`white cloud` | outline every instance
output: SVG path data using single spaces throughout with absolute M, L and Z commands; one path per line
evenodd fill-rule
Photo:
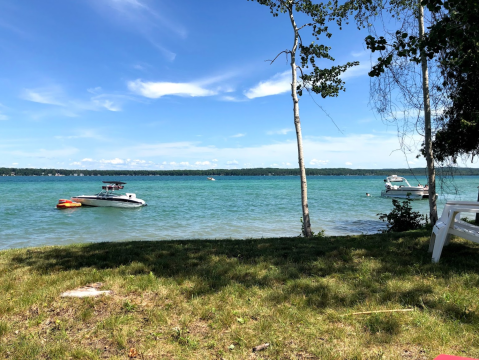
M 230 85 L 218 84 L 232 77 L 237 76 L 238 72 L 231 71 L 220 74 L 222 75 L 212 76 L 185 83 L 177 82 L 163 82 L 143 81 L 139 79 L 127 82 L 127 85 L 130 91 L 142 96 L 155 99 L 168 95 L 172 95 L 186 97 L 198 97 L 213 96 L 222 93 L 235 91 Z
M 194 97 L 211 96 L 216 94 L 216 92 L 211 90 L 206 89 L 194 83 L 181 83 L 159 82 L 144 82 L 139 79 L 128 82 L 128 88 L 135 93 L 146 97 L 155 99 L 167 95 L 187 96 Z
M 262 167 L 275 163 L 285 167 L 297 167 L 297 145 L 295 139 L 291 139 L 278 142 L 254 146 L 232 147 L 220 147 L 194 142 L 149 143 L 130 146 L 111 143 L 97 152 L 106 159 L 144 159 L 146 163 L 135 165 L 127 162 L 118 165 L 95 162 L 85 163 L 91 168 L 98 168 L 96 164 L 110 167 L 135 168 L 139 167 L 155 169 L 162 166 L 166 169 L 176 169 L 186 167 L 176 162 L 167 160 L 173 154 L 184 162 L 189 162 L 187 168 L 200 168 L 208 167 L 215 168 L 217 163 L 222 167 L 231 168 L 239 166 L 246 167 Z M 329 167 L 344 167 L 346 161 L 352 163 L 354 167 L 363 169 L 376 168 L 407 167 L 403 152 L 395 151 L 399 148 L 397 134 L 393 133 L 361 134 L 350 134 L 346 136 L 328 137 L 304 137 L 303 142 L 304 157 L 307 161 L 308 166 Z M 425 166 L 424 159 L 419 159 L 416 166 Z M 10 153 L 0 149 L 2 156 Z M 23 160 L 18 157 L 12 157 L 12 161 Z M 209 159 L 210 165 L 203 159 Z
M 61 87 L 57 85 L 53 85 L 48 87 L 36 89 L 24 89 L 20 97 L 28 101 L 55 106 L 58 110 L 51 110 L 43 115 L 36 110 L 34 117 L 39 118 L 45 116 L 53 116 L 57 115 L 71 117 L 76 117 L 80 113 L 84 111 L 98 111 L 104 109 L 111 111 L 121 111 L 121 103 L 126 100 L 129 96 L 103 93 L 101 87 L 90 88 L 85 91 L 94 95 L 87 99 L 69 99 L 64 93 Z
M 100 163 L 109 164 L 117 165 L 118 164 L 123 164 L 124 162 L 125 161 L 119 158 L 114 158 L 116 159 L 108 160 L 104 159 L 100 160 Z
M 190 165 L 189 162 L 180 162 L 179 164 L 182 166 L 189 166 Z
M 285 72 L 276 74 L 268 80 L 260 83 L 254 87 L 249 89 L 245 92 L 245 96 L 250 99 L 251 99 L 284 93 L 290 91 L 291 91 L 291 72 L 286 70 Z
M 162 53 L 162 54 L 168 61 L 173 62 L 176 58 L 177 54 L 169 50 L 163 46 L 158 43 L 153 37 L 147 37 L 151 44 Z
M 149 8 L 138 0 L 108 0 L 110 1 L 117 4 L 130 5 L 134 7 L 135 8 L 147 9 Z
M 182 38 L 186 38 L 187 34 L 186 28 L 175 18 L 173 18 L 172 14 L 166 14 L 165 9 L 159 12 L 148 6 L 143 1 L 135 0 L 106 0 L 114 5 L 118 5 L 115 7 L 122 12 L 128 12 L 133 21 L 137 22 L 137 25 L 142 27 L 146 26 L 145 21 L 152 21 L 156 24 L 158 24 Z M 142 12 L 150 17 L 150 20 L 140 13 Z M 132 10 L 138 13 L 132 13 Z M 160 2 L 154 2 L 157 4 Z
M 328 160 L 323 160 L 313 159 L 310 161 L 310 165 L 317 165 L 315 166 L 321 165 L 319 166 L 325 165 L 330 161 Z
M 175 14 L 170 12 L 168 8 L 162 2 L 158 1 L 122 0 L 90 0 L 90 3 L 104 16 L 113 21 L 119 26 L 135 31 L 152 44 L 167 60 L 173 61 L 177 55 L 160 43 L 158 39 L 172 38 L 177 39 L 186 39 L 188 31 Z
M 269 131 L 268 130 L 267 135 L 284 135 L 288 134 L 288 133 L 293 131 L 293 129 L 288 128 L 284 128 L 284 129 Z
M 245 92 L 245 96 L 250 99 L 285 93 L 291 91 L 291 71 L 289 70 L 282 73 L 278 73 L 266 81 L 262 81 L 258 84 Z M 368 63 L 362 63 L 351 68 L 341 75 L 341 79 L 345 80 L 351 78 L 366 75 L 370 70 L 372 66 Z
M 91 158 L 84 158 L 81 160 L 70 163 L 70 165 L 75 166 L 80 166 L 84 167 L 88 166 L 88 168 L 95 169 L 102 169 L 114 167 L 115 168 L 121 168 L 123 169 L 128 168 L 132 169 L 140 167 L 147 167 L 155 163 L 151 161 L 137 159 L 133 160 L 129 159 L 124 160 L 119 158 L 109 159 L 103 159 L 97 161 Z
M 212 164 L 208 161 L 198 161 L 194 163 L 196 164 L 194 165 L 199 165 L 203 166 L 207 165 L 211 165 Z
M 12 163 L 12 165 L 15 165 L 13 166 L 20 164 L 18 163 Z
M 131 166 L 144 165 L 149 163 L 151 163 L 145 160 L 135 159 L 136 160 L 126 159 L 125 163 L 126 163 Z
M 102 88 L 98 86 L 99 87 L 91 88 L 87 89 L 87 93 L 88 92 L 95 95 L 102 93 Z
M 350 162 L 346 162 L 345 165 L 350 166 L 354 164 Z
M 231 102 L 243 102 L 248 100 L 243 99 L 245 98 L 241 99 L 237 98 L 233 96 L 223 96 L 219 99 L 221 100 Z
M 62 96 L 60 88 L 56 86 L 52 86 L 52 87 L 36 89 L 26 89 L 22 92 L 21 97 L 26 100 L 33 102 L 44 104 L 60 106 L 65 106 L 62 100 L 61 102 L 58 98 Z
M 110 111 L 116 112 L 117 111 L 121 111 L 122 109 L 121 105 L 127 101 L 136 100 L 132 97 L 127 95 L 120 94 L 116 94 L 102 93 L 91 98 L 90 101 L 91 105 L 88 103 L 84 110 L 100 110 L 102 107 Z M 88 106 L 92 107 L 90 106 L 93 105 L 93 109 L 89 109 Z
M 236 138 L 243 137 L 247 134 L 241 133 L 240 133 L 230 136 L 232 138 Z
M 121 108 L 117 105 L 115 105 L 113 101 L 107 100 L 98 100 L 94 99 L 93 102 L 98 105 L 105 108 L 110 111 L 116 112 L 117 111 L 121 111 Z
M 75 130 L 76 135 L 60 135 L 54 136 L 56 140 L 57 139 L 94 139 L 102 141 L 112 141 L 100 134 L 97 130 L 87 129 L 81 129 L 79 130 Z

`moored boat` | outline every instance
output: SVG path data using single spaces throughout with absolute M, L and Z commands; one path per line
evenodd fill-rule
M 419 199 L 424 199 L 429 197 L 429 194 L 427 186 L 423 186 L 419 184 L 418 186 L 411 186 L 408 181 L 404 177 L 400 177 L 396 175 L 391 175 L 384 180 L 385 184 L 385 189 L 381 193 L 381 197 L 402 198 L 414 200 Z
M 102 186 L 102 191 L 95 195 L 83 195 L 72 197 L 72 200 L 87 206 L 104 207 L 136 208 L 147 205 L 145 201 L 136 197 L 136 194 L 132 193 L 127 193 L 123 194 L 114 192 L 124 188 L 125 182 L 115 181 L 103 181 L 106 185 Z

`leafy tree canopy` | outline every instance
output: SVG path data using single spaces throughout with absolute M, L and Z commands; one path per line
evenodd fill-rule
M 447 92 L 451 104 L 440 117 L 441 128 L 437 132 L 433 144 L 434 156 L 439 161 L 444 161 L 449 157 L 455 162 L 460 155 L 470 155 L 475 156 L 479 154 L 479 102 L 476 97 L 479 92 L 479 29 L 479 2 L 475 0 L 423 0 L 421 4 L 427 7 L 437 21 L 428 28 L 428 32 L 422 41 L 416 35 L 398 31 L 394 42 L 388 44 L 385 38 L 369 36 L 366 39 L 367 46 L 373 51 L 384 50 L 389 46 L 400 56 L 407 57 L 419 64 L 420 58 L 420 53 L 423 52 L 431 59 L 436 57 L 443 77 L 442 90 Z M 379 58 L 377 63 L 370 72 L 370 76 L 378 76 L 383 72 L 385 67 L 391 66 L 392 55 L 390 54 L 384 58 Z
M 356 61 L 321 69 L 316 63 L 317 59 L 327 59 L 332 61 L 336 60 L 330 54 L 331 47 L 320 44 L 316 44 L 314 41 L 306 46 L 299 35 L 299 45 L 301 65 L 301 81 L 297 86 L 297 92 L 301 96 L 304 89 L 309 90 L 324 97 L 337 97 L 340 91 L 345 91 L 344 83 L 339 76 L 343 72 L 353 66 L 360 64 Z M 301 13 L 307 16 L 310 22 L 298 27 L 298 31 L 306 27 L 310 28 L 311 34 L 315 40 L 319 40 L 320 36 L 324 35 L 331 39 L 332 33 L 329 31 L 328 22 L 338 19 L 337 21 L 340 25 L 339 17 L 335 16 L 334 3 L 328 2 L 327 4 L 314 2 L 310 0 L 247 0 L 250 1 L 255 1 L 270 8 L 270 12 L 276 17 L 281 13 L 288 13 L 294 11 Z M 285 50 L 284 53 L 291 54 L 291 50 Z M 310 67 L 312 71 L 307 71 Z

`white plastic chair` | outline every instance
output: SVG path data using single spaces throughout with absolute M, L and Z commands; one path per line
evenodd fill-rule
M 439 262 L 443 247 L 449 243 L 451 235 L 455 235 L 476 243 L 479 243 L 479 227 L 460 220 L 460 215 L 462 212 L 471 213 L 479 213 L 479 202 L 457 201 L 448 201 L 444 208 L 441 216 L 434 226 L 429 247 L 429 252 L 432 252 L 432 262 Z

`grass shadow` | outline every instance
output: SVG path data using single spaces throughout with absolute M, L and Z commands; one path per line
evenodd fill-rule
M 248 288 L 256 287 L 273 289 L 268 299 L 275 303 L 288 302 L 317 309 L 354 306 L 371 300 L 384 304 L 394 301 L 408 307 L 440 309 L 450 316 L 461 321 L 472 322 L 478 321 L 477 314 L 454 304 L 431 300 L 430 296 L 434 291 L 432 284 L 415 283 L 413 279 L 431 277 L 444 282 L 456 274 L 465 273 L 472 274 L 469 280 L 477 286 L 479 270 L 479 246 L 468 243 L 454 243 L 446 248 L 439 264 L 431 264 L 431 255 L 427 252 L 429 232 L 424 230 L 398 234 L 385 234 L 307 239 L 301 238 L 288 238 L 245 240 L 142 241 L 114 243 L 96 243 L 58 247 L 32 248 L 11 256 L 9 267 L 27 267 L 40 274 L 93 268 L 99 270 L 114 269 L 119 275 L 132 276 L 153 274 L 157 278 L 169 279 L 178 283 L 189 281 L 194 284 L 183 291 L 187 298 L 211 294 L 233 284 Z M 407 284 L 394 288 L 390 285 L 393 280 Z M 299 295 L 303 300 L 298 302 Z

